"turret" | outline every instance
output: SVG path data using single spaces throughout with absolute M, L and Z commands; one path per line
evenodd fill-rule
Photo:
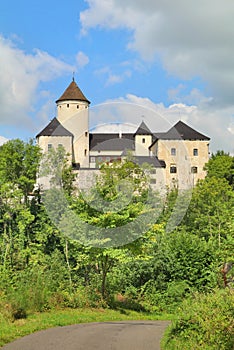
M 79 166 L 84 167 L 89 167 L 89 113 L 88 111 L 90 102 L 84 95 L 76 83 L 73 78 L 72 82 L 70 84 L 61 96 L 56 102 L 57 106 L 57 118 L 60 123 L 68 130 L 73 133 L 74 137 L 73 148 L 73 155 L 74 163 Z
M 142 122 L 137 130 L 134 135 L 135 139 L 135 155 L 138 156 L 149 156 L 149 148 L 152 143 L 152 133 L 143 121 Z

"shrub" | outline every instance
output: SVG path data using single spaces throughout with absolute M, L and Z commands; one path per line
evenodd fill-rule
M 217 290 L 212 293 L 206 295 L 197 293 L 191 298 L 183 302 L 180 309 L 180 313 L 178 319 L 174 321 L 164 336 L 162 343 L 163 349 L 168 350 L 182 349 L 191 350 L 201 349 L 208 350 L 233 350 L 234 346 L 234 295 L 233 291 L 227 290 Z

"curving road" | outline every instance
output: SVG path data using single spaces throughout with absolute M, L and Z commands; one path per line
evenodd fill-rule
M 118 322 L 93 323 L 85 324 L 80 324 L 62 327 L 58 327 L 38 332 L 24 337 L 4 346 L 1 350 L 95 350 L 160 350 L 160 340 L 166 328 L 170 322 L 168 321 L 122 321 Z

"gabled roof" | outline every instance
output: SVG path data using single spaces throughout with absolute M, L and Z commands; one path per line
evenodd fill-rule
M 138 128 L 135 133 L 135 135 L 152 135 L 152 133 L 145 123 L 144 122 L 143 120 L 142 122 Z
M 181 121 L 179 121 L 164 135 L 170 139 L 180 139 L 180 138 L 184 140 L 210 140 L 210 138 L 200 133 L 183 122 Z
M 158 140 L 206 140 L 210 140 L 210 138 L 200 133 L 183 122 L 179 121 L 170 129 L 166 132 L 158 133 L 154 133 L 155 140 L 151 146 Z
M 70 132 L 60 124 L 60 122 L 55 118 L 53 118 L 49 124 L 38 134 L 37 134 L 36 138 L 40 137 L 41 136 L 66 136 L 73 137 L 73 134 Z
M 90 102 L 84 95 L 74 80 L 74 78 L 67 88 L 64 92 L 56 102 L 57 103 L 61 101 L 71 100 L 86 101 L 84 102 L 90 103 Z

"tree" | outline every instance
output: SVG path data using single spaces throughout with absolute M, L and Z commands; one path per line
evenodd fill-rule
M 59 189 L 54 188 L 46 193 L 46 205 L 49 216 L 55 220 L 58 228 L 68 237 L 72 240 L 76 240 L 88 247 L 90 256 L 92 256 L 92 262 L 96 261 L 94 270 L 101 278 L 100 290 L 103 297 L 106 297 L 106 284 L 107 274 L 116 263 L 124 256 L 123 251 L 129 250 L 133 251 L 139 242 L 138 238 L 150 228 L 150 224 L 155 223 L 156 217 L 160 215 L 155 208 L 159 205 L 157 201 L 153 209 L 150 205 L 153 203 L 147 203 L 147 194 L 150 190 L 147 180 L 139 166 L 128 160 L 122 162 L 114 162 L 110 166 L 104 165 L 101 168 L 101 174 L 97 179 L 96 186 L 89 191 L 67 201 Z M 60 202 L 60 209 L 57 207 Z
M 39 164 L 41 156 L 41 152 L 38 146 L 34 144 L 32 139 L 27 143 L 17 139 L 14 140 L 11 140 L 4 144 L 0 148 L 0 185 L 6 183 L 11 183 L 15 185 L 22 190 L 25 202 L 27 202 L 28 197 L 29 193 L 33 191 L 34 186 L 39 167 Z
M 222 238 L 226 238 L 228 234 L 233 234 L 234 230 L 234 215 L 233 211 L 234 201 L 234 194 L 231 187 L 224 178 L 218 178 L 214 177 L 208 177 L 204 180 L 199 182 L 194 189 L 192 199 L 186 216 L 183 222 L 190 231 L 198 235 L 207 239 L 216 238 L 220 246 Z
M 72 170 L 72 166 L 70 165 L 68 160 L 69 154 L 67 154 L 65 148 L 60 144 L 57 149 L 53 148 L 49 149 L 43 156 L 41 161 L 40 168 L 39 176 L 48 177 L 50 185 L 53 187 L 58 187 L 62 188 L 70 197 L 74 190 L 74 181 L 76 176 Z
M 226 153 L 222 151 L 217 151 L 217 153 L 212 155 L 210 159 L 204 168 L 207 172 L 207 177 L 225 178 L 229 183 L 230 185 L 234 185 L 234 157 L 233 157 Z

